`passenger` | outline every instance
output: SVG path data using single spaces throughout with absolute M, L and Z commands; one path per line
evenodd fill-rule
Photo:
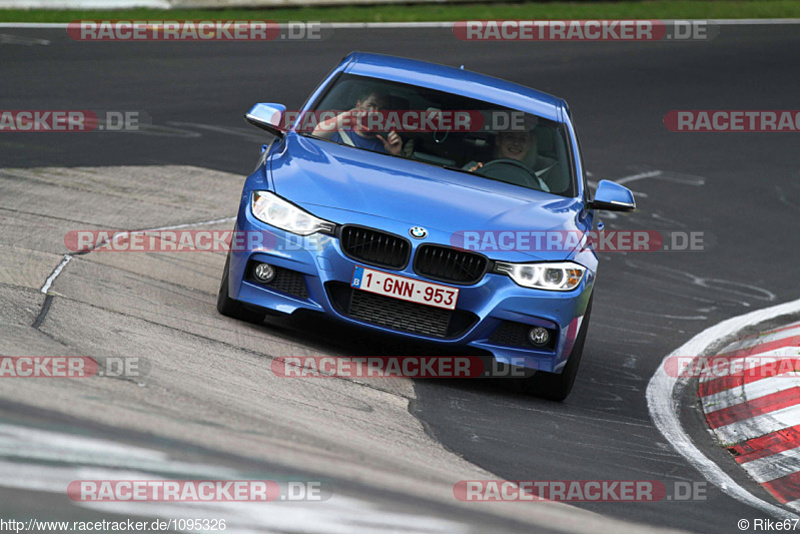
M 382 135 L 377 132 L 372 132 L 364 128 L 354 128 L 352 120 L 361 120 L 369 114 L 377 112 L 384 108 L 386 97 L 377 91 L 366 91 L 360 95 L 354 108 L 318 124 L 312 132 L 314 136 L 331 140 L 331 141 L 369 150 L 395 155 L 401 155 L 403 145 L 402 138 L 393 130 L 386 134 Z

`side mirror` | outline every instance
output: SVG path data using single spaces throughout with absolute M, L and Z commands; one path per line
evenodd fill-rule
M 270 133 L 281 138 L 285 133 L 286 128 L 283 124 L 286 109 L 285 105 L 272 103 L 257 103 L 245 116 L 245 120 L 249 123 Z
M 592 209 L 596 209 L 610 211 L 630 211 L 636 209 L 636 205 L 633 193 L 627 188 L 614 182 L 606 180 L 601 180 L 596 191 L 590 206 Z

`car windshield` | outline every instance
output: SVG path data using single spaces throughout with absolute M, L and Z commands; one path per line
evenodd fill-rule
M 300 133 L 360 149 L 378 152 L 477 175 L 488 179 L 564 196 L 573 196 L 575 188 L 564 125 L 525 112 L 470 98 L 417 86 L 346 74 L 338 77 L 309 112 L 298 119 L 296 130 Z

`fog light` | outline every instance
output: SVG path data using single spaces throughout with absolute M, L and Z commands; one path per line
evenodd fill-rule
M 265 263 L 260 263 L 256 265 L 253 271 L 255 278 L 260 282 L 266 284 L 270 282 L 274 279 L 276 273 L 274 268 L 272 265 Z
M 528 336 L 530 342 L 535 346 L 540 347 L 545 345 L 548 343 L 550 335 L 547 329 L 540 327 L 534 327 L 529 331 Z

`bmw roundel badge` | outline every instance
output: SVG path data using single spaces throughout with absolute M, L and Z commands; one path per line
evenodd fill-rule
M 416 226 L 409 229 L 409 234 L 413 237 L 417 239 L 422 239 L 426 237 L 428 233 L 427 230 L 421 227 L 417 226 Z

